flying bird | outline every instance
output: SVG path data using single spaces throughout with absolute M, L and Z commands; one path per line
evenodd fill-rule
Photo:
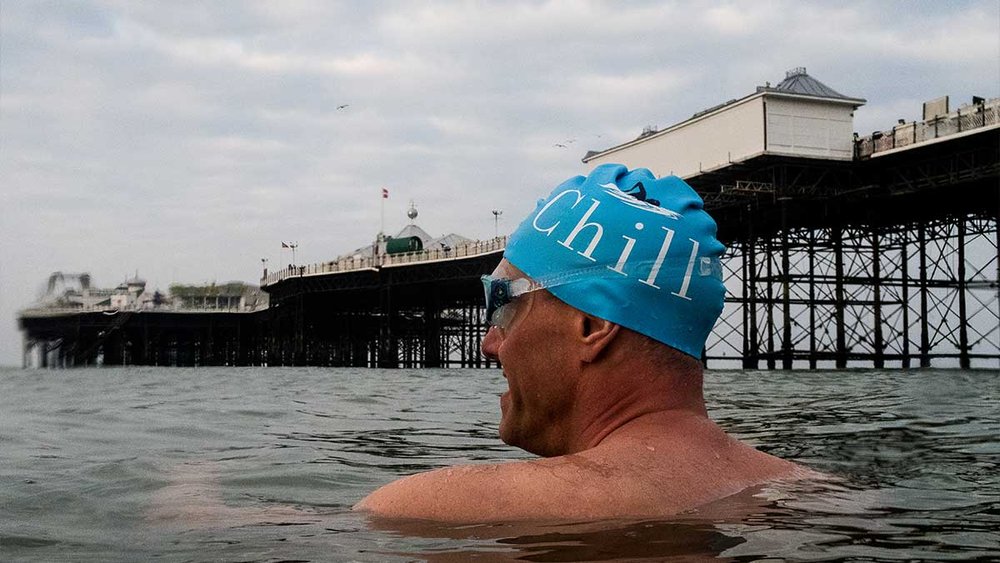
M 341 104 L 343 105 L 339 105 L 335 108 L 338 110 L 346 109 L 351 104 Z

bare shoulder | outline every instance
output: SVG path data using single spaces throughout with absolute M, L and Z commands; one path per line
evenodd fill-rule
M 354 506 L 354 510 L 364 510 L 381 517 L 398 518 L 413 518 L 443 521 L 464 522 L 522 520 L 551 515 L 571 488 L 558 471 L 553 471 L 551 460 L 541 459 L 495 464 L 454 466 L 417 474 L 394 481 L 376 490 Z
M 378 516 L 468 523 L 544 519 L 563 519 L 665 516 L 696 507 L 771 480 L 795 478 L 807 470 L 792 463 L 758 451 L 716 430 L 699 432 L 693 429 L 690 433 L 670 438 L 638 432 L 633 435 L 617 437 L 589 450 L 575 454 L 499 464 L 454 466 L 402 478 L 375 491 L 354 507 Z

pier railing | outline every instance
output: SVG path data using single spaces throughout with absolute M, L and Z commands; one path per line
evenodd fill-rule
M 253 313 L 267 308 L 266 301 L 260 305 L 250 306 L 237 306 L 210 308 L 162 306 L 154 307 L 144 307 L 134 306 L 117 308 L 101 305 L 67 307 L 55 306 L 32 306 L 18 311 L 18 316 L 28 318 L 60 317 L 68 315 L 88 313 L 100 313 L 111 316 L 121 313 L 168 313 L 191 314 L 220 313 Z
M 439 248 L 395 254 L 384 254 L 373 256 L 354 256 L 342 257 L 338 260 L 315 264 L 303 265 L 293 265 L 268 274 L 261 279 L 261 287 L 272 285 L 288 278 L 294 277 L 376 269 L 425 262 L 460 259 L 503 251 L 507 243 L 507 236 L 502 236 L 484 241 L 473 241 L 457 245 L 453 248 Z
M 855 154 L 858 159 L 868 158 L 877 153 L 905 147 L 985 127 L 997 126 L 1000 122 L 1000 98 L 993 98 L 982 103 L 963 108 L 951 113 L 921 122 L 901 123 L 887 131 L 879 131 L 855 141 Z

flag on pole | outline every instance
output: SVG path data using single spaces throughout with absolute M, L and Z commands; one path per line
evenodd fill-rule
M 389 197 L 389 193 L 388 189 L 383 187 L 382 190 L 382 197 L 383 199 L 387 199 Z

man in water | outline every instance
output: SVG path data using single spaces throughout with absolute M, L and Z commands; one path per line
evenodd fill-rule
M 702 353 L 706 339 L 722 309 L 725 291 L 719 261 L 725 247 L 715 238 L 716 224 L 704 210 L 701 198 L 677 176 L 655 179 L 649 170 L 602 164 L 586 177 L 575 177 L 558 186 L 512 234 L 503 259 L 492 275 L 484 277 L 490 328 L 482 343 L 483 354 L 500 362 L 509 388 L 501 397 L 500 437 L 504 442 L 543 457 L 527 461 L 449 467 L 403 478 L 377 489 L 354 507 L 382 516 L 471 523 L 539 519 L 593 519 L 667 516 L 689 510 L 768 481 L 804 476 L 809 470 L 759 451 L 731 437 L 708 418 L 702 391 Z

